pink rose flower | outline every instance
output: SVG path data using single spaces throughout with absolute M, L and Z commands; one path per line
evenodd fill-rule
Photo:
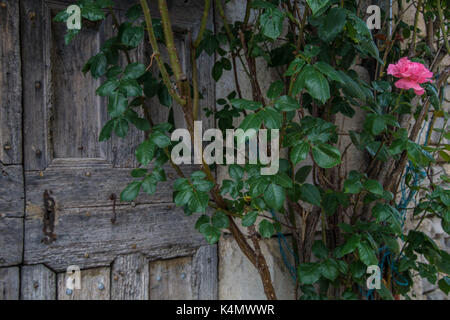
M 401 79 L 395 82 L 395 86 L 400 89 L 414 89 L 414 91 L 417 95 L 421 95 L 426 91 L 419 85 L 427 82 L 432 82 L 433 73 L 428 70 L 423 64 L 416 62 L 410 61 L 407 57 L 403 57 L 395 64 L 391 64 L 388 66 L 387 73 Z

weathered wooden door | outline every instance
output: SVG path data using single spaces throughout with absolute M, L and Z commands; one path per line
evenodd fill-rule
M 14 272 L 21 267 L 19 290 L 22 299 L 215 299 L 217 289 L 217 267 L 216 246 L 207 246 L 201 235 L 193 228 L 196 217 L 187 217 L 172 202 L 171 186 L 176 176 L 174 171 L 166 168 L 168 182 L 158 185 L 157 194 L 151 197 L 142 195 L 134 203 L 120 203 L 117 199 L 121 191 L 130 181 L 130 170 L 137 166 L 133 152 L 144 138 L 141 132 L 132 129 L 126 139 L 114 138 L 107 142 L 99 142 L 98 136 L 103 124 L 107 121 L 106 100 L 95 95 L 95 90 L 101 83 L 80 71 L 91 56 L 99 52 L 102 42 L 112 36 L 111 20 L 83 28 L 81 34 L 68 47 L 64 43 L 65 25 L 51 21 L 55 14 L 75 1 L 20 0 L 20 11 L 5 13 L 18 15 L 7 19 L 20 19 L 20 47 L 22 66 L 22 102 L 19 110 L 23 118 L 23 183 L 21 167 L 10 166 L 8 170 L 19 172 L 2 179 L 1 192 L 23 186 L 24 196 L 16 204 L 0 195 L 0 207 L 9 217 L 0 221 L 0 243 L 9 245 L 6 250 L 23 251 L 19 258 L 0 265 L 10 267 L 0 271 L 0 288 L 14 286 L 4 281 L 19 281 Z M 186 73 L 189 74 L 188 39 L 189 33 L 195 34 L 203 8 L 203 1 L 195 0 L 169 0 L 170 10 L 177 35 L 177 44 Z M 212 61 L 206 55 L 199 64 L 203 94 L 209 106 L 214 104 L 214 89 L 207 76 L 211 69 Z M 66 267 L 73 265 L 81 267 L 81 290 L 65 291 Z M 168 109 L 155 102 L 151 106 L 152 117 L 158 121 L 167 121 Z M 146 44 L 137 49 L 132 59 L 149 63 L 150 49 Z M 116 0 L 119 16 L 123 16 L 126 8 L 138 1 Z M 177 125 L 183 125 L 180 111 L 175 113 Z M 1 101 L 1 109 L 12 107 Z M 24 213 L 19 212 L 24 199 L 25 205 Z M 16 6 L 15 1 L 6 1 L 7 5 Z M 8 252 L 0 255 L 8 261 Z M 5 40 L 18 41 L 14 36 Z M 4 110 L 2 114 L 11 114 Z

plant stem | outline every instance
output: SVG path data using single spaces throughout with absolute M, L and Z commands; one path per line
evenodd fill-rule
M 170 94 L 175 101 L 181 105 L 186 105 L 186 100 L 180 97 L 174 89 L 171 82 L 170 77 L 167 71 L 161 56 L 158 46 L 152 23 L 150 10 L 147 3 L 147 0 L 140 0 L 144 15 L 147 27 L 150 43 L 152 47 L 154 54 L 155 60 L 156 60 L 162 76 L 163 81 L 167 88 Z

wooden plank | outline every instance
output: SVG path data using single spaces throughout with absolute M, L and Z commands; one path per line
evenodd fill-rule
M 111 299 L 114 300 L 149 300 L 149 264 L 146 258 L 140 254 L 131 254 L 117 257 L 113 264 L 112 271 L 112 276 Z
M 217 245 L 209 245 L 200 247 L 194 256 L 192 270 L 193 295 L 195 299 L 204 300 L 216 300 L 218 291 L 217 282 L 218 284 L 218 272 Z
M 0 217 L 24 217 L 24 190 L 23 171 L 22 166 L 15 165 L 11 166 L 3 166 L 0 162 Z
M 2 5 L 0 8 L 0 28 L 1 32 L 0 43 L 0 139 L 0 161 L 4 164 L 18 164 L 22 163 L 22 88 L 21 65 L 20 38 L 20 28 L 19 1 L 15 0 L 2 0 Z
M 27 211 L 24 260 L 26 264 L 36 264 L 43 263 L 57 271 L 64 271 L 70 264 L 79 265 L 82 269 L 100 266 L 110 265 L 117 255 L 139 252 L 152 260 L 193 254 L 198 247 L 205 244 L 203 237 L 194 227 L 198 215 L 186 217 L 181 209 L 171 205 L 156 204 L 152 205 L 140 205 L 133 207 L 128 205 L 116 207 L 117 220 L 115 224 L 110 221 L 113 216 L 112 206 L 84 209 L 79 208 L 67 209 L 57 209 L 54 230 L 57 239 L 48 245 L 40 241 L 44 238 L 42 220 L 43 212 L 39 207 L 34 210 Z
M 131 169 L 126 169 L 88 168 L 72 168 L 50 169 L 43 172 L 39 172 L 33 171 L 25 173 L 26 188 L 27 196 L 27 207 L 32 206 L 43 206 L 43 194 L 45 190 L 52 191 L 52 196 L 55 200 L 59 208 L 71 208 L 108 206 L 112 206 L 111 195 L 114 194 L 118 197 L 127 184 L 136 180 L 130 176 Z M 149 196 L 143 193 L 135 200 L 135 204 L 152 203 L 172 203 L 173 186 L 174 180 L 178 178 L 174 170 L 170 167 L 165 167 L 167 179 L 168 181 L 159 183 L 155 195 Z M 194 171 L 194 166 L 183 169 L 187 176 Z
M 46 267 L 41 264 L 40 265 L 26 266 L 21 267 L 21 300 L 56 300 L 56 274 Z
M 105 267 L 103 268 L 98 268 L 83 270 L 81 270 L 81 289 L 75 289 L 70 292 L 66 290 L 66 283 L 67 276 L 66 272 L 57 274 L 57 284 L 58 300 L 110 300 L 110 267 Z
M 49 48 L 48 52 L 52 70 L 50 75 L 52 99 L 48 107 L 51 118 L 49 122 L 51 134 L 51 159 L 68 158 L 106 158 L 106 143 L 99 142 L 100 124 L 106 122 L 107 114 L 107 100 L 96 95 L 96 89 L 101 85 L 102 81 L 91 76 L 85 76 L 81 70 L 88 60 L 100 51 L 105 38 L 104 23 L 99 27 L 95 25 L 85 25 L 78 36 L 74 38 L 70 44 L 66 45 L 64 38 L 68 27 L 63 23 L 54 22 L 53 18 L 62 8 L 58 6 L 50 5 L 48 9 L 49 13 L 41 18 L 46 19 L 51 19 L 49 31 L 46 35 Z
M 47 126 L 46 122 L 47 116 L 45 107 L 47 98 L 44 96 L 47 90 L 48 84 L 46 84 L 46 70 L 49 70 L 50 65 L 46 63 L 44 55 L 44 46 L 46 43 L 43 38 L 45 23 L 42 0 L 26 0 L 20 1 L 21 9 L 21 41 L 23 68 L 22 67 L 23 80 L 23 91 L 26 93 L 23 97 L 23 125 L 26 130 L 24 136 L 24 150 L 25 168 L 30 169 L 43 170 L 47 164 L 47 158 L 46 145 L 47 139 L 45 129 Z
M 150 300 L 193 300 L 192 279 L 192 257 L 183 257 L 174 259 L 155 261 L 150 263 Z
M 12 267 L 10 268 L 0 268 L 0 300 L 19 300 L 19 267 Z
M 22 262 L 23 244 L 23 218 L 7 218 L 0 218 L 0 266 L 10 266 L 19 264 Z

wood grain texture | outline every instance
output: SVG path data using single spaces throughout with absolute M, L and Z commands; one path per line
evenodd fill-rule
M 192 279 L 192 257 L 189 256 L 180 258 L 150 262 L 150 300 L 193 300 Z
M 0 217 L 24 217 L 24 188 L 23 173 L 22 166 L 15 165 L 11 166 L 3 166 L 0 162 Z
M 19 300 L 19 294 L 19 267 L 13 267 L 9 268 L 0 268 L 0 300 Z
M 115 260 L 112 267 L 111 300 L 149 300 L 149 264 L 146 258 L 140 254 L 132 254 L 119 256 Z
M 22 262 L 23 244 L 23 218 L 9 218 L 0 218 L 0 266 L 8 266 L 17 265 Z
M 40 265 L 26 266 L 21 267 L 21 300 L 56 300 L 56 274 L 46 267 L 41 264 Z
M 46 71 L 50 71 L 50 66 L 44 58 L 44 41 L 43 36 L 46 25 L 45 22 L 42 1 L 25 0 L 20 2 L 21 8 L 21 36 L 22 58 L 23 64 L 22 68 L 23 82 L 23 91 L 27 93 L 23 95 L 23 125 L 26 129 L 24 133 L 24 165 L 26 169 L 32 169 L 41 170 L 46 167 L 48 154 L 46 154 L 47 136 L 45 131 L 47 127 L 46 121 L 47 117 L 46 110 L 46 105 L 47 97 L 45 95 L 48 85 L 46 82 Z
M 4 6 L 0 7 L 0 28 L 1 32 L 0 43 L 0 139 L 0 161 L 4 164 L 18 164 L 22 163 L 22 89 L 20 39 L 20 28 L 19 1 L 15 0 L 2 0 Z
M 203 237 L 194 227 L 197 216 L 186 217 L 182 210 L 172 205 L 140 205 L 133 207 L 128 205 L 116 207 L 117 222 L 112 224 L 111 219 L 113 215 L 112 207 L 103 207 L 84 209 L 77 208 L 69 209 L 57 209 L 55 226 L 56 240 L 48 245 L 41 242 L 43 235 L 42 213 L 39 209 L 28 211 L 25 223 L 26 230 L 24 259 L 26 264 L 36 264 L 43 263 L 57 271 L 62 271 L 72 264 L 85 268 L 110 265 L 117 256 L 123 254 L 140 252 L 152 260 L 193 254 L 199 246 L 205 244 Z
M 59 208 L 81 208 L 105 206 L 112 207 L 112 202 L 109 197 L 113 194 L 119 196 L 121 191 L 131 182 L 136 180 L 130 176 L 130 169 L 87 168 L 79 167 L 81 168 L 68 168 L 47 170 L 43 172 L 26 172 L 26 178 L 27 206 L 43 206 L 42 199 L 45 190 L 52 191 L 52 194 Z M 141 193 L 139 197 L 134 201 L 135 204 L 154 203 L 172 203 L 172 188 L 174 181 L 177 177 L 175 171 L 170 167 L 165 167 L 167 181 L 159 183 L 155 194 L 151 196 Z M 195 170 L 193 166 L 189 168 L 185 168 L 184 173 L 189 176 Z
M 74 289 L 69 295 L 66 291 L 66 283 L 67 276 L 66 272 L 57 274 L 57 296 L 58 300 L 110 300 L 110 267 L 104 268 L 97 268 L 81 270 L 81 289 Z
M 51 157 L 55 159 L 64 158 L 106 158 L 106 143 L 99 142 L 100 124 L 106 122 L 107 107 L 106 99 L 97 96 L 95 91 L 101 84 L 100 79 L 95 79 L 89 75 L 84 75 L 81 71 L 86 62 L 100 51 L 105 38 L 104 25 L 91 27 L 85 25 L 78 36 L 74 38 L 70 44 L 66 45 L 64 39 L 67 29 L 64 23 L 53 22 L 53 18 L 61 9 L 50 7 L 51 26 L 48 44 L 50 46 L 51 80 L 52 98 L 50 102 L 51 116 L 50 123 L 52 136 L 50 148 L 52 152 Z
M 192 271 L 193 295 L 195 299 L 204 300 L 217 300 L 218 290 L 217 284 L 218 282 L 218 268 L 217 249 L 217 245 L 207 245 L 199 248 L 193 257 L 192 264 Z

